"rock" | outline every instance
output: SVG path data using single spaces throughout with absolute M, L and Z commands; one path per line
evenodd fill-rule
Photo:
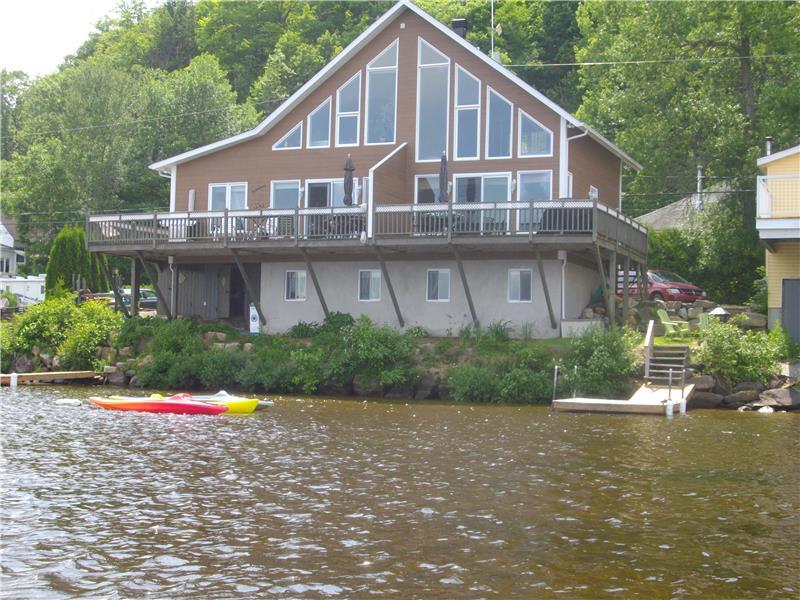
M 441 379 L 438 373 L 432 372 L 427 372 L 422 375 L 414 392 L 414 400 L 421 400 L 436 399 L 438 396 L 438 387 Z
M 203 338 L 205 342 L 210 342 L 215 340 L 220 342 L 224 342 L 226 337 L 224 333 L 210 331 L 203 334 Z
M 60 370 L 61 366 L 62 366 L 60 357 L 56 355 L 56 356 L 53 357 L 51 364 L 51 369 L 55 371 Z
M 119 349 L 118 354 L 119 358 L 124 359 L 130 358 L 132 354 L 132 349 L 129 347 L 124 347 Z
M 12 368 L 12 372 L 20 373 L 24 373 L 33 372 L 36 363 L 34 358 L 29 355 L 21 355 L 14 360 Z
M 246 342 L 248 343 L 244 343 L 242 347 L 243 351 L 247 352 L 251 352 L 254 348 L 254 344 L 250 342 Z
M 52 370 L 52 364 L 53 356 L 47 353 L 43 352 L 39 354 L 39 359 L 48 370 Z
M 686 381 L 686 385 L 694 385 L 695 391 L 708 391 L 712 390 L 715 384 L 715 381 L 713 377 L 709 375 L 702 375 L 700 376 L 696 376 L 691 378 Z
M 680 318 L 684 320 L 688 319 L 688 310 L 684 307 L 682 305 L 682 307 L 678 309 L 677 313 Z
M 766 328 L 768 320 L 766 315 L 755 313 L 746 313 L 747 318 L 741 325 L 741 327 L 749 329 L 757 329 Z
M 376 383 L 365 381 L 364 377 L 361 374 L 357 374 L 353 381 L 353 393 L 358 396 L 383 396 L 383 387 Z
M 450 386 L 442 382 L 438 387 L 438 396 L 440 400 L 450 400 L 450 396 L 451 390 Z
M 677 301 L 667 301 L 669 302 L 665 302 L 666 307 L 668 311 L 672 312 L 676 312 L 682 308 L 683 306 L 681 302 Z
M 395 399 L 409 399 L 414 398 L 415 394 L 413 383 L 402 385 L 390 386 L 385 392 L 385 397 Z
M 33 346 L 31 350 L 31 352 L 34 357 L 38 357 L 41 351 L 39 347 L 37 346 Z
M 730 395 L 732 392 L 730 383 L 722 376 L 715 376 L 715 385 L 712 389 L 713 392 L 724 396 Z
M 775 389 L 783 387 L 784 383 L 783 379 L 780 377 L 775 377 L 777 378 L 770 379 L 767 385 L 767 389 Z
M 778 407 L 789 410 L 796 410 L 800 409 L 800 391 L 790 388 L 781 388 L 777 389 L 773 389 L 762 392 L 756 402 L 752 402 L 754 407 L 770 406 L 774 408 Z
M 215 349 L 223 350 L 226 348 L 226 344 L 223 342 L 214 342 L 211 346 Z
M 595 317 L 595 313 L 593 309 L 588 307 L 584 309 L 582 313 L 581 318 L 588 319 L 592 319 Z
M 705 391 L 695 391 L 687 401 L 687 407 L 691 409 L 704 408 L 716 408 L 721 405 L 724 396 Z
M 103 371 L 103 375 L 108 375 L 116 373 L 120 370 L 117 366 L 106 365 L 108 366 L 104 366 Z
M 759 392 L 755 390 L 743 390 L 731 394 L 724 397 L 723 404 L 727 406 L 732 405 L 738 405 L 736 406 L 752 403 L 759 399 Z
M 150 364 L 154 361 L 154 357 L 152 354 L 148 354 L 138 360 L 138 365 L 140 368 Z
M 224 349 L 227 350 L 238 350 L 239 346 L 238 342 L 233 342 L 229 343 L 225 343 L 224 345 Z
M 123 371 L 118 370 L 113 371 L 106 376 L 106 383 L 113 386 L 118 387 L 123 387 L 127 386 L 128 378 Z
M 107 363 L 113 363 L 116 361 L 117 353 L 115 349 L 107 346 L 103 346 L 99 348 L 99 358 L 103 361 Z
M 702 307 L 698 307 L 696 303 L 687 309 L 687 317 L 691 319 L 697 319 L 704 312 Z
M 735 393 L 741 391 L 754 390 L 760 393 L 764 391 L 764 386 L 757 382 L 741 382 L 734 387 L 732 391 Z
M 752 411 L 753 409 L 752 407 L 748 405 L 745 405 L 740 407 L 736 410 L 739 412 L 743 412 Z
M 773 413 L 776 411 L 770 406 L 763 406 L 759 408 L 757 412 L 767 414 Z
M 128 383 L 128 386 L 134 388 L 139 388 L 143 387 L 143 385 L 140 381 L 137 375 L 133 375 L 135 376 L 132 376 Z
M 596 306 L 598 307 L 594 307 L 593 311 L 595 314 L 595 316 L 604 316 L 607 312 L 605 308 L 601 306 Z
M 693 303 L 693 307 L 702 309 L 703 310 L 716 308 L 718 306 L 716 303 L 706 300 L 698 299 Z

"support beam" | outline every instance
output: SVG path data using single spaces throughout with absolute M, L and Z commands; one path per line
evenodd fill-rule
M 240 258 L 238 251 L 235 249 L 231 249 L 234 259 L 244 283 L 249 302 L 254 304 L 261 323 L 262 325 L 266 325 L 266 320 L 261 308 L 259 300 L 255 293 L 248 275 Z
M 456 260 L 460 276 L 465 293 L 473 323 L 476 328 L 479 327 L 479 323 L 466 277 L 460 254 L 456 246 L 451 244 L 452 249 Z
M 608 287 L 608 293 L 607 297 L 609 317 L 610 317 L 609 324 L 616 324 L 616 280 L 618 271 L 617 258 L 617 251 L 614 249 L 609 260 Z
M 383 279 L 385 280 L 394 309 L 400 326 L 404 327 L 405 323 L 402 315 L 399 306 L 396 296 L 382 252 L 379 246 L 375 245 L 374 247 L 380 263 Z
M 112 278 L 106 261 L 98 260 L 104 275 L 111 285 L 117 306 L 121 307 L 123 312 L 126 317 L 130 317 L 130 314 L 125 304 L 114 279 Z
M 131 259 L 131 315 L 136 317 L 139 313 L 139 307 L 141 275 L 141 270 L 137 260 L 134 258 Z
M 609 303 L 608 298 L 609 294 L 608 285 L 608 279 L 605 273 L 601 250 L 599 246 L 595 243 L 595 251 L 598 270 L 601 277 L 603 297 L 607 313 Z M 609 319 L 609 324 L 613 324 L 612 317 L 613 316 L 606 314 Z
M 143 271 L 147 273 L 153 283 L 153 287 L 163 310 L 170 320 L 173 316 L 170 310 L 170 307 L 166 300 L 164 295 L 160 289 L 158 275 L 160 273 L 160 269 L 157 265 L 158 272 L 155 272 L 155 269 L 150 269 L 145 261 L 143 253 L 140 250 L 137 255 L 143 270 Z
M 544 269 L 543 262 L 540 251 L 537 246 L 536 251 L 536 256 L 538 267 L 538 269 L 544 294 L 548 311 L 550 321 L 552 329 L 557 329 L 557 322 L 553 310 L 545 274 Z
M 644 263 L 639 263 L 640 281 L 642 285 L 639 285 L 640 295 L 640 300 L 645 301 L 649 300 L 649 288 L 648 271 L 646 262 Z
M 170 261 L 169 265 L 170 267 L 171 282 L 170 293 L 170 311 L 173 317 L 177 319 L 178 313 L 177 307 L 178 303 L 179 268 L 175 263 L 173 257 L 169 257 Z
M 628 324 L 629 312 L 629 281 L 630 257 L 626 254 L 623 260 L 623 296 L 622 319 L 624 325 Z
M 329 311 L 315 272 L 306 249 L 302 247 L 302 252 L 308 273 L 310 276 L 316 292 L 322 306 L 325 317 L 327 318 L 329 314 Z

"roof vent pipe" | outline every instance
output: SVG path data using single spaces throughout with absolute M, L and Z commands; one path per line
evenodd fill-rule
M 768 135 L 765 139 L 765 146 L 766 156 L 770 156 L 772 153 L 772 147 L 773 137 Z
M 467 19 L 463 18 L 459 18 L 451 20 L 451 28 L 456 34 L 465 39 L 466 39 L 466 36 L 468 28 L 468 24 Z

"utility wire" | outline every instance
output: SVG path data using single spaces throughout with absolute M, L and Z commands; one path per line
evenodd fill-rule
M 595 66 L 628 65 L 653 64 L 661 64 L 687 62 L 711 62 L 731 60 L 751 59 L 790 58 L 800 58 L 800 54 L 769 54 L 765 55 L 731 56 L 709 57 L 679 58 L 661 59 L 650 59 L 619 61 L 597 61 L 577 62 L 555 63 L 541 63 L 501 64 L 506 67 L 532 68 L 547 67 Z

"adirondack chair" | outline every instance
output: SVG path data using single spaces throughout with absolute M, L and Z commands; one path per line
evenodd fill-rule
M 657 314 L 661 323 L 665 328 L 666 336 L 678 336 L 689 333 L 689 326 L 688 322 L 671 320 L 664 309 L 658 309 Z
M 711 322 L 712 318 L 713 318 L 711 314 L 707 313 L 701 313 L 699 316 L 699 321 L 698 326 L 700 331 L 702 332 L 706 330 Z

